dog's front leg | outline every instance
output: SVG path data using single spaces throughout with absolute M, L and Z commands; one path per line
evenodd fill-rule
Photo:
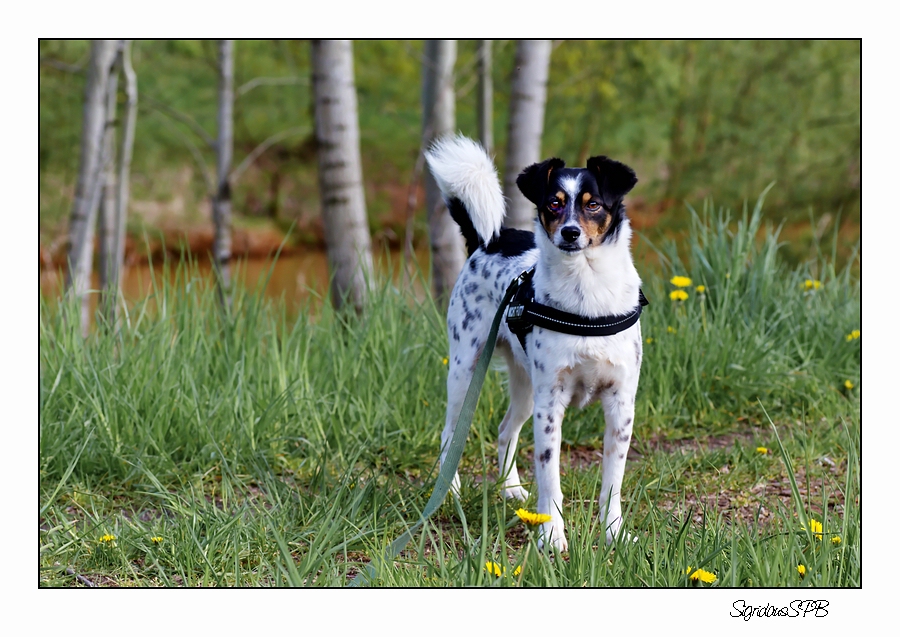
M 566 405 L 563 386 L 556 381 L 553 385 L 549 378 L 536 377 L 532 378 L 536 389 L 534 410 L 535 474 L 538 490 L 537 512 L 551 515 L 551 521 L 542 524 L 539 545 L 542 549 L 547 543 L 554 549 L 560 551 L 568 551 L 564 522 L 562 514 L 563 500 L 560 484 L 561 427 Z

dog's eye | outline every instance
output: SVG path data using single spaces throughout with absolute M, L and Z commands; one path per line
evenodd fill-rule
M 590 201 L 586 206 L 586 210 L 590 212 L 596 212 L 601 208 L 601 204 L 598 202 L 594 201 Z
M 562 207 L 562 202 L 557 198 L 552 198 L 548 203 L 548 208 L 553 211 L 559 211 Z

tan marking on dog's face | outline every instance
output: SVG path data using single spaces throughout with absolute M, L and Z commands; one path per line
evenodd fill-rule
M 597 215 L 580 214 L 578 221 L 583 234 L 588 240 L 588 246 L 598 245 L 611 224 L 611 216 L 603 212 Z
M 566 205 L 567 201 L 567 196 L 564 191 L 560 190 L 553 195 L 562 203 L 558 211 L 554 211 L 550 209 L 549 204 L 540 211 L 540 220 L 542 225 L 551 237 L 555 236 L 556 230 L 565 218 Z
M 577 211 L 579 224 L 584 235 L 588 240 L 588 245 L 598 245 L 611 223 L 611 216 L 599 204 L 593 212 L 589 207 L 592 201 L 599 203 L 595 197 L 589 192 L 584 192 L 581 197 L 581 202 L 580 210 Z

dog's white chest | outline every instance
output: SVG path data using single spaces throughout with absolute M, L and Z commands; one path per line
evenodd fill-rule
M 642 354 L 640 342 L 639 324 L 622 333 L 606 337 L 580 337 L 544 331 L 542 335 L 547 344 L 534 354 L 539 360 L 543 354 L 546 358 L 544 367 L 556 370 L 556 385 L 562 389 L 564 395 L 569 396 L 569 404 L 583 407 L 597 401 L 605 391 L 631 385 L 639 372 Z

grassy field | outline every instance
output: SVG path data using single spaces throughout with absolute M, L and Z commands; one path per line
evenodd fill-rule
M 602 586 L 607 587 L 860 587 L 860 291 L 857 258 L 837 272 L 833 265 L 837 235 L 817 246 L 814 258 L 796 267 L 780 258 L 778 230 L 765 225 L 760 204 L 730 217 L 710 205 L 691 214 L 690 232 L 681 242 L 657 245 L 661 270 L 641 269 L 650 305 L 641 318 L 645 349 L 633 443 L 623 489 L 626 528 L 638 541 L 605 546 L 596 503 L 602 453 L 602 410 L 569 410 L 563 432 L 563 478 L 570 551 L 553 559 L 538 552 L 534 532 L 515 515 L 516 504 L 502 502 L 495 481 L 496 427 L 507 403 L 502 372 L 489 372 L 463 458 L 461 499 L 448 501 L 391 565 L 378 561 L 386 546 L 416 520 L 433 486 L 445 401 L 446 329 L 435 305 L 388 284 L 381 285 L 364 317 L 301 310 L 296 316 L 252 290 L 239 290 L 232 319 L 222 319 L 213 293 L 191 265 L 179 266 L 175 285 L 165 275 L 150 298 L 130 308 L 119 331 L 99 329 L 85 341 L 62 311 L 42 300 L 40 318 L 39 586 L 343 586 L 370 560 L 380 567 L 375 585 L 414 587 Z M 530 425 L 525 426 L 519 464 L 531 478 Z M 674 275 L 691 277 L 685 301 L 671 300 Z M 688 568 L 705 571 L 697 581 L 687 574 Z

